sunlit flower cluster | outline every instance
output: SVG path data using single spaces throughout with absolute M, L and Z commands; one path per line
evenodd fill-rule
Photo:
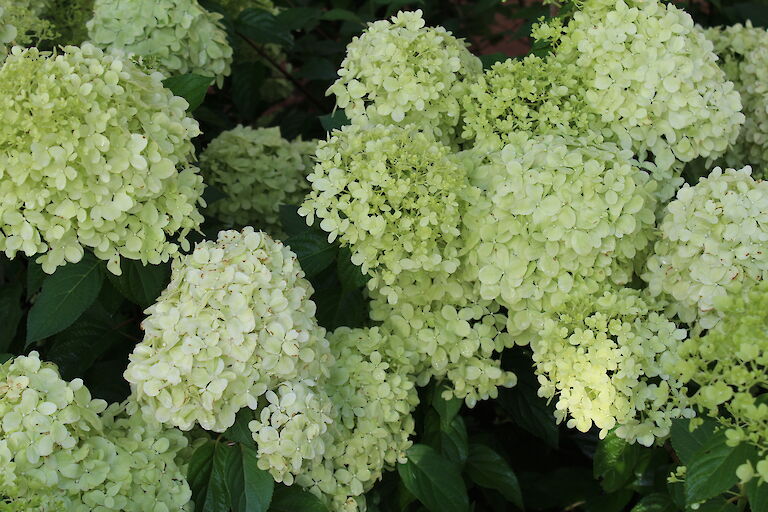
M 281 205 L 300 203 L 310 187 L 306 177 L 312 167 L 312 156 L 317 146 L 315 142 L 298 139 L 290 141 L 283 138 L 278 127 L 256 129 L 242 126 L 220 133 L 200 155 L 200 165 L 207 185 L 217 188 L 224 194 L 225 198 L 212 203 L 206 211 L 227 225 L 252 225 L 273 234 L 279 234 L 279 209 Z
M 686 185 L 678 191 L 676 199 L 667 206 L 665 215 L 660 225 L 660 239 L 656 244 L 643 277 L 653 295 L 666 294 L 672 298 L 670 309 L 686 322 L 698 321 L 700 327 L 705 329 L 713 326 L 719 318 L 715 306 L 715 298 L 726 294 L 726 286 L 735 282 L 750 283 L 768 278 L 768 252 L 765 248 L 768 241 L 768 183 L 751 178 L 749 166 L 740 170 L 715 168 L 708 177 L 702 178 L 696 186 Z
M 346 57 L 342 63 L 338 79 L 328 91 L 336 96 L 337 104 L 353 122 L 393 123 L 414 124 L 423 129 L 431 130 L 444 141 L 450 141 L 461 118 L 460 99 L 467 87 L 466 80 L 480 74 L 482 70 L 480 60 L 469 52 L 463 40 L 457 39 L 442 27 L 425 27 L 421 10 L 410 12 L 400 12 L 389 20 L 381 20 L 370 24 L 363 34 L 348 45 Z
M 701 412 L 717 418 L 725 425 L 728 444 L 750 443 L 759 450 L 760 460 L 755 464 L 746 463 L 736 472 L 744 482 L 756 475 L 764 482 L 768 482 L 768 407 L 764 399 L 768 386 L 768 323 L 765 312 L 768 307 L 768 283 L 762 282 L 756 285 L 734 286 L 728 288 L 728 295 L 716 298 L 715 304 L 724 317 L 717 325 L 703 336 L 691 338 L 684 343 L 681 352 L 686 377 L 700 386 L 691 400 Z
M 186 114 L 187 102 L 163 88 L 159 74 L 148 75 L 131 62 L 86 44 L 79 48 L 69 46 L 56 56 L 15 47 L 0 72 L 0 115 L 5 121 L 0 128 L 0 239 L 0 249 L 11 258 L 19 251 L 29 256 L 40 255 L 37 260 L 49 274 L 67 262 L 79 262 L 86 247 L 106 261 L 111 272 L 120 274 L 120 256 L 154 264 L 166 261 L 180 246 L 168 238 L 180 230 L 180 245 L 185 245 L 185 235 L 203 221 L 196 204 L 201 203 L 202 179 L 192 161 L 195 153 L 190 139 L 199 133 L 198 124 Z
M 751 165 L 755 173 L 763 175 L 768 164 L 768 31 L 764 28 L 752 26 L 748 21 L 745 25 L 739 24 L 727 27 L 712 28 L 706 31 L 707 38 L 711 40 L 720 59 L 719 64 L 724 71 L 728 79 L 734 82 L 736 89 L 740 94 L 746 119 L 736 143 L 730 146 L 725 156 L 726 165 L 737 167 Z
M 592 145 L 584 140 L 557 136 L 527 137 L 521 135 L 517 141 L 492 154 L 472 172 L 472 182 L 485 192 L 483 198 L 473 204 L 464 218 L 467 245 L 474 248 L 467 256 L 468 268 L 478 282 L 481 298 L 488 300 L 497 300 L 509 310 L 508 332 L 522 336 L 517 342 L 526 343 L 536 332 L 529 329 L 536 315 L 571 293 L 581 280 L 588 279 L 599 283 L 607 278 L 617 284 L 626 284 L 631 279 L 634 258 L 649 244 L 655 221 L 654 182 L 635 165 L 631 153 L 611 144 Z
M 200 6 L 197 0 L 159 0 L 148 3 L 142 0 L 95 0 L 93 17 L 87 24 L 90 41 L 101 48 L 116 49 L 147 58 L 156 68 L 167 76 L 195 73 L 200 75 L 215 77 L 219 87 L 223 84 L 224 78 L 230 74 L 233 52 L 228 42 L 226 32 L 222 26 L 220 14 L 208 12 Z
M 567 419 L 567 426 L 586 432 L 595 424 L 603 438 L 614 426 L 619 437 L 648 446 L 656 439 L 668 436 L 672 419 L 693 416 L 693 411 L 686 404 L 684 380 L 680 374 L 681 359 L 676 351 L 686 332 L 664 317 L 662 309 L 654 306 L 654 302 L 639 291 L 624 288 L 606 291 L 601 295 L 573 295 L 549 312 L 537 339 L 532 342 L 533 355 L 540 384 L 539 395 L 549 399 L 556 396 L 555 415 L 559 422 Z

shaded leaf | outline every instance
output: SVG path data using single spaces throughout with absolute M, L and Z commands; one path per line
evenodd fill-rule
M 294 485 L 290 487 L 282 486 L 275 487 L 270 511 L 275 512 L 329 512 L 327 507 L 314 495 Z
M 308 231 L 289 237 L 285 244 L 297 255 L 300 264 L 305 273 L 308 278 L 315 276 L 330 266 L 336 257 L 337 247 L 333 244 L 328 243 L 327 239 L 323 234 L 312 231 Z
M 420 444 L 414 444 L 407 452 L 408 461 L 404 464 L 398 464 L 397 469 L 405 486 L 430 512 L 467 512 L 469 508 L 469 501 L 465 485 L 457 466 L 442 456 L 431 447 Z
M 320 116 L 319 119 L 321 123 L 323 128 L 328 132 L 338 129 L 344 126 L 349 124 L 349 120 L 343 110 L 338 109 L 331 114 Z
M 275 44 L 283 46 L 290 46 L 294 41 L 289 29 L 276 18 L 276 16 L 269 12 L 258 8 L 247 8 L 240 14 L 235 22 L 236 31 L 240 33 L 254 43 L 265 44 Z
M 482 444 L 471 443 L 465 471 L 471 480 L 479 486 L 497 490 L 508 500 L 520 508 L 524 508 L 521 488 L 517 477 L 505 459 L 491 448 Z
M 20 322 L 23 315 L 22 306 L 22 297 L 23 287 L 19 282 L 2 285 L 0 288 L 0 352 L 6 352 L 10 346 L 17 333 Z
M 195 74 L 185 74 L 183 75 L 175 76 L 168 78 L 163 81 L 164 86 L 172 91 L 174 95 L 184 98 L 189 105 L 188 111 L 193 111 L 202 104 L 209 88 L 214 81 L 214 77 L 207 77 Z
M 256 443 L 253 439 L 251 431 L 248 427 L 248 425 L 254 418 L 254 412 L 248 408 L 244 408 L 237 412 L 235 423 L 224 432 L 223 435 L 226 439 L 246 445 L 246 446 L 255 447 Z
M 709 418 L 705 418 L 704 423 L 694 430 L 692 432 L 689 427 L 690 423 L 690 419 L 679 419 L 673 420 L 671 431 L 671 444 L 681 462 L 685 465 L 690 464 L 697 453 L 702 450 L 707 443 L 715 434 L 717 423 L 713 420 Z
M 171 270 L 169 262 L 157 265 L 144 265 L 138 261 L 122 261 L 122 275 L 118 276 L 108 273 L 108 279 L 123 296 L 133 303 L 145 308 L 153 304 L 170 281 Z
M 29 313 L 27 321 L 27 345 L 62 331 L 74 323 L 91 305 L 99 294 L 103 280 L 103 276 L 100 270 L 100 262 L 91 253 L 86 253 L 81 261 L 75 264 L 70 263 L 57 269 L 55 273 L 45 278 L 41 292 Z
M 602 479 L 602 486 L 609 493 L 620 490 L 632 481 L 635 476 L 635 470 L 641 458 L 642 447 L 636 444 L 630 444 L 616 436 L 615 432 L 611 432 L 604 439 L 599 442 L 594 459 L 594 476 Z
M 661 493 L 653 493 L 642 498 L 631 510 L 631 512 L 676 512 L 677 508 L 675 504 L 668 495 Z
M 693 456 L 692 460 L 688 465 L 686 476 L 686 502 L 690 505 L 710 499 L 728 490 L 737 483 L 736 469 L 745 462 L 756 457 L 756 450 L 751 444 L 743 443 L 733 447 L 727 445 L 724 431 L 720 430 L 708 440 L 703 448 Z
M 226 481 L 231 505 L 233 512 L 266 512 L 269 508 L 274 488 L 274 480 L 268 472 L 258 468 L 257 463 L 258 459 L 256 451 L 252 448 L 241 443 L 231 448 L 234 455 L 230 457 Z

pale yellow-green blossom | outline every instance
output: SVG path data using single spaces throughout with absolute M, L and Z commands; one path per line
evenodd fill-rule
M 100 259 L 107 260 L 109 270 L 119 275 L 121 257 L 158 265 L 186 245 L 185 235 L 203 222 L 196 205 L 202 204 L 203 182 L 195 165 L 192 138 L 199 134 L 198 123 L 186 113 L 187 102 L 163 87 L 160 74 L 147 74 L 127 58 L 105 53 L 88 43 L 80 47 L 69 46 L 54 55 L 30 49 L 15 47 L 0 70 L 0 115 L 5 121 L 0 128 L 0 247 L 12 259 L 19 251 L 29 257 L 35 256 L 49 274 L 61 265 L 81 260 L 85 249 L 91 249 Z M 170 238 L 180 231 L 178 242 Z
M 705 329 L 712 327 L 719 318 L 714 302 L 717 297 L 725 294 L 727 284 L 740 282 L 749 283 L 768 278 L 768 184 L 762 181 L 755 181 L 751 176 L 749 166 L 740 170 L 715 168 L 708 177 L 702 179 L 694 186 L 685 185 L 677 194 L 677 198 L 667 206 L 665 215 L 659 227 L 660 236 L 647 263 L 647 269 L 642 275 L 653 295 L 666 294 L 672 298 L 669 309 L 687 323 L 698 322 L 698 326 Z
M 724 159 L 727 165 L 739 168 L 745 165 L 751 165 L 754 173 L 763 176 L 768 164 L 768 32 L 765 28 L 752 26 L 748 21 L 745 25 L 739 24 L 727 27 L 712 28 L 705 31 L 706 37 L 713 42 L 716 52 L 720 57 L 719 64 L 729 80 L 733 81 L 740 95 L 746 120 L 737 141 L 729 147 Z
M 768 307 L 768 283 L 736 285 L 728 287 L 728 294 L 715 298 L 715 305 L 723 316 L 722 320 L 704 335 L 692 338 L 685 342 L 680 351 L 686 378 L 697 384 L 698 389 L 690 400 L 703 413 L 716 417 L 725 427 L 729 446 L 734 446 L 740 443 L 748 443 L 757 447 L 760 457 L 756 464 L 747 463 L 741 466 L 737 472 L 741 480 L 745 482 L 756 476 L 763 482 L 768 482 L 768 406 L 764 399 L 768 384 L 768 324 L 765 312 Z
M 425 27 L 421 9 L 411 12 L 399 12 L 389 20 L 381 20 L 370 24 L 360 37 L 355 37 L 348 46 L 346 56 L 338 73 L 340 78 L 327 90 L 336 96 L 337 105 L 344 110 L 353 123 L 384 123 L 414 124 L 424 130 L 432 130 L 440 140 L 448 142 L 453 138 L 461 119 L 460 99 L 467 89 L 466 80 L 483 72 L 480 60 L 469 52 L 464 41 L 456 38 L 442 27 Z
M 149 3 L 143 0 L 95 0 L 93 17 L 87 24 L 90 41 L 101 48 L 115 49 L 146 58 L 160 71 L 168 76 L 192 73 L 215 78 L 218 85 L 222 86 L 225 77 L 230 74 L 233 54 L 221 21 L 223 15 L 209 12 L 202 8 L 197 0 L 156 0 Z
M 218 188 L 226 196 L 208 206 L 207 212 L 229 226 L 251 225 L 277 236 L 281 233 L 279 211 L 281 205 L 300 204 L 310 187 L 306 177 L 312 167 L 312 157 L 318 144 L 314 141 L 286 140 L 281 136 L 279 128 L 254 128 L 240 126 L 222 133 L 212 141 L 200 155 L 200 165 L 207 185 Z
M 222 432 L 234 423 L 236 413 L 245 406 L 257 411 L 257 418 L 249 425 L 259 446 L 259 466 L 270 471 L 275 479 L 290 484 L 305 459 L 313 459 L 322 453 L 322 435 L 330 421 L 328 404 L 321 385 L 333 362 L 323 330 L 315 319 L 315 304 L 309 299 L 313 288 L 305 279 L 294 252 L 265 234 L 247 227 L 241 231 L 221 231 L 217 240 L 198 243 L 193 252 L 174 261 L 171 282 L 154 305 L 147 309 L 148 316 L 142 324 L 146 336 L 132 352 L 125 377 L 131 384 L 134 398 L 144 412 L 162 422 L 189 431 L 196 423 L 209 431 Z
M 508 330 L 523 344 L 536 334 L 535 322 L 538 315 L 580 287 L 582 281 L 601 282 L 607 279 L 619 285 L 627 284 L 632 277 L 633 262 L 651 241 L 655 219 L 655 182 L 639 168 L 631 153 L 611 143 L 595 144 L 583 139 L 554 136 L 529 137 L 519 133 L 517 140 L 479 162 L 471 171 L 471 182 L 484 191 L 483 196 L 472 204 L 463 218 L 464 244 L 469 248 L 464 263 L 468 277 L 478 282 L 480 296 L 486 300 L 496 300 L 509 310 Z
M 618 437 L 647 446 L 669 434 L 672 419 L 693 416 L 693 411 L 686 403 L 686 380 L 680 375 L 682 362 L 677 349 L 687 333 L 665 318 L 662 308 L 641 292 L 626 287 L 597 294 L 572 294 L 557 307 L 549 310 L 537 337 L 531 344 L 539 382 L 539 395 L 548 399 L 555 398 L 555 416 L 559 422 L 566 420 L 567 426 L 586 433 L 593 425 L 599 429 L 601 438 L 616 426 Z

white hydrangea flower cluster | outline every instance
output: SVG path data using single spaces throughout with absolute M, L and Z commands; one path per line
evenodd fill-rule
M 647 446 L 669 434 L 672 419 L 693 416 L 693 410 L 686 405 L 685 381 L 680 374 L 682 361 L 676 349 L 687 333 L 663 316 L 663 310 L 641 292 L 628 288 L 605 291 L 602 296 L 577 294 L 567 297 L 563 303 L 549 312 L 537 338 L 531 344 L 540 386 L 539 395 L 548 399 L 557 396 L 555 415 L 559 422 L 567 418 L 567 426 L 585 432 L 595 425 L 603 438 L 615 426 L 618 437 Z
M 710 329 L 719 319 L 714 304 L 716 298 L 726 294 L 726 286 L 735 282 L 755 282 L 768 278 L 768 252 L 764 249 L 768 241 L 768 182 L 756 181 L 750 176 L 751 170 L 748 166 L 740 170 L 715 168 L 708 176 L 692 187 L 687 185 L 678 191 L 676 199 L 667 206 L 665 215 L 660 225 L 661 238 L 656 242 L 653 253 L 648 259 L 646 272 L 642 275 L 653 295 L 668 294 L 672 299 L 669 309 L 687 323 L 698 321 L 699 328 Z
M 147 58 L 156 68 L 167 76 L 191 73 L 214 77 L 219 87 L 223 85 L 224 78 L 230 74 L 233 52 L 227 39 L 227 35 L 221 23 L 222 15 L 209 12 L 202 8 L 197 0 L 158 0 L 148 3 L 143 0 L 95 0 L 93 17 L 87 24 L 90 41 L 101 48 L 115 49 Z
M 329 140 L 320 143 L 317 152 L 318 163 L 308 178 L 312 185 L 312 190 L 299 210 L 299 215 L 306 216 L 308 225 L 319 219 L 321 228 L 329 233 L 329 242 L 337 238 L 351 249 L 353 263 L 360 265 L 364 273 L 379 274 L 384 284 L 391 285 L 401 271 L 454 272 L 458 265 L 460 225 L 463 190 L 467 184 L 466 174 L 451 156 L 450 148 L 437 140 L 431 132 L 422 130 L 413 125 L 352 125 L 334 131 Z
M 196 205 L 202 204 L 203 181 L 193 163 L 194 149 L 190 139 L 200 133 L 197 122 L 186 114 L 187 102 L 163 88 L 160 74 L 148 75 L 130 61 L 115 55 L 107 55 L 89 43 L 79 47 L 66 47 L 57 56 L 15 46 L 0 71 L 0 116 L 6 121 L 0 128 L 0 248 L 11 259 L 18 251 L 30 256 L 40 254 L 37 260 L 48 274 L 67 262 L 78 262 L 87 247 L 107 263 L 111 272 L 120 274 L 120 256 L 153 264 L 161 263 L 177 252 L 180 245 L 167 239 L 180 230 L 179 244 L 186 246 L 185 235 L 203 222 Z
M 392 367 L 380 350 L 388 343 L 385 333 L 378 328 L 356 329 L 341 327 L 328 336 L 336 362 L 332 368 L 327 388 L 330 399 L 334 405 L 333 414 L 334 421 L 327 433 L 326 450 L 321 461 L 309 465 L 306 471 L 297 477 L 297 483 L 329 501 L 333 511 L 356 511 L 364 501 L 362 494 L 373 486 L 385 469 L 392 469 L 397 463 L 406 461 L 405 453 L 412 443 L 409 438 L 414 432 L 414 420 L 411 413 L 418 403 L 414 382 L 406 375 Z
M 298 471 L 304 459 L 312 459 L 323 450 L 320 439 L 329 422 L 330 405 L 324 397 L 322 384 L 333 362 L 324 332 L 315 319 L 315 305 L 309 298 L 312 292 L 295 255 L 287 247 L 250 227 L 240 231 L 221 231 L 217 240 L 198 243 L 193 252 L 174 261 L 171 282 L 154 305 L 147 309 L 144 323 L 145 337 L 131 355 L 125 378 L 132 384 L 133 396 L 144 412 L 162 422 L 187 430 L 198 424 L 207 430 L 222 432 L 234 423 L 236 413 L 245 406 L 258 411 L 259 419 L 250 425 L 259 446 L 260 463 L 279 481 L 292 482 L 291 472 Z
M 585 101 L 606 135 L 639 154 L 648 150 L 657 157 L 671 160 L 671 156 L 686 162 L 698 157 L 717 157 L 736 141 L 740 127 L 744 121 L 739 94 L 718 66 L 713 47 L 686 12 L 672 5 L 650 0 L 587 0 L 582 10 L 576 12 L 556 44 L 555 59 L 578 66 Z
M 347 48 L 347 53 L 339 71 L 339 79 L 327 90 L 336 96 L 337 105 L 345 110 L 347 117 L 355 123 L 393 123 L 414 124 L 423 129 L 433 130 L 440 140 L 450 141 L 461 118 L 460 98 L 466 91 L 466 79 L 481 74 L 482 68 L 480 60 L 469 52 L 463 40 L 457 39 L 442 27 L 425 27 L 421 9 L 413 12 L 399 12 L 389 20 L 381 20 L 370 24 L 361 36 L 354 38 Z
M 507 329 L 519 337 L 518 343 L 526 343 L 535 334 L 534 317 L 577 288 L 583 279 L 599 282 L 608 279 L 621 286 L 631 280 L 634 258 L 647 247 L 653 235 L 655 219 L 655 182 L 636 166 L 631 153 L 609 143 L 591 145 L 582 140 L 557 136 L 528 137 L 520 133 L 517 141 L 488 156 L 485 162 L 473 170 L 472 183 L 486 192 L 481 201 L 476 201 L 464 217 L 466 245 L 474 248 L 467 254 L 468 270 L 479 284 L 479 295 L 486 300 L 496 300 L 510 311 Z
M 306 177 L 312 167 L 312 157 L 317 146 L 317 142 L 298 139 L 291 141 L 282 138 L 279 127 L 267 128 L 238 127 L 224 132 L 212 140 L 200 156 L 200 165 L 207 184 L 221 190 L 227 198 L 212 203 L 207 210 L 211 215 L 228 225 L 253 225 L 274 235 L 280 235 L 279 205 L 300 203 L 310 187 Z
M 81 380 L 63 381 L 54 365 L 41 362 L 37 353 L 33 352 L 28 356 L 19 356 L 0 366 L 0 409 L 2 413 L 0 449 L 0 495 L 12 502 L 15 510 L 64 510 L 76 512 L 142 512 L 148 510 L 171 512 L 191 510 L 191 492 L 184 476 L 186 463 L 178 456 L 188 443 L 181 431 L 167 429 L 137 413 L 135 406 L 128 403 L 116 404 L 105 410 L 107 404 L 101 400 L 93 400 Z
M 728 79 L 734 82 L 736 89 L 740 94 L 746 119 L 736 143 L 730 146 L 725 156 L 727 166 L 740 167 L 751 164 L 754 173 L 763 176 L 768 165 L 768 32 L 764 28 L 754 27 L 748 22 L 744 25 L 739 24 L 727 27 L 712 28 L 705 31 L 706 37 L 713 42 L 715 51 L 720 57 L 720 66 L 724 71 Z

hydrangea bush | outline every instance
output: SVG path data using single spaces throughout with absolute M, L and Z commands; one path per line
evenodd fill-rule
M 389 2 L 328 2 L 99 0 L 0 2 L 0 251 L 0 511 L 197 512 L 482 512 L 583 510 L 587 512 L 762 512 L 768 502 L 768 406 L 765 402 L 768 189 L 762 180 L 765 30 L 737 17 L 757 7 L 684 6 L 652 0 L 587 0 L 554 5 L 423 1 L 415 12 Z M 518 17 L 532 47 L 517 59 L 490 53 L 516 36 L 497 24 Z

